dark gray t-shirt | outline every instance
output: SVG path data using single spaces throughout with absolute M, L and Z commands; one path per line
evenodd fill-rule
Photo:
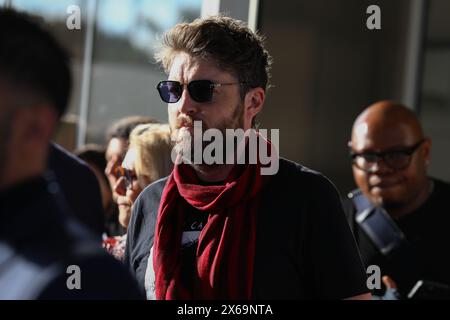
M 254 299 L 340 299 L 369 292 L 366 286 L 366 277 L 356 245 L 342 209 L 339 195 L 332 183 L 323 176 L 302 166 L 281 158 L 278 173 L 272 177 L 270 182 L 263 191 L 261 208 L 257 216 L 257 232 L 253 289 Z M 157 214 L 161 197 L 167 178 L 153 183 L 142 192 L 135 203 L 129 227 L 125 257 L 125 262 L 135 275 L 142 290 L 145 290 L 148 299 L 154 299 L 153 242 Z M 198 237 L 200 230 L 188 230 L 190 225 L 186 222 L 182 240 L 184 246 L 190 246 Z M 194 223 L 203 219 L 193 219 Z

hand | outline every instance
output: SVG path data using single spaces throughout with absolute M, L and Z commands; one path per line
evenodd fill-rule
M 382 296 L 373 295 L 371 300 L 400 300 L 401 298 L 399 293 L 397 289 L 397 285 L 393 279 L 386 275 L 382 277 L 382 280 L 386 288 L 385 294 Z
M 393 279 L 386 275 L 382 277 L 382 280 L 385 286 L 386 286 L 386 290 L 384 296 L 380 299 L 383 300 L 400 300 L 401 298 L 399 291 L 398 293 L 398 288 L 396 283 Z
M 390 289 L 396 289 L 398 288 L 396 283 L 393 279 L 386 275 L 382 277 L 382 280 L 384 284 L 385 285 L 387 290 Z

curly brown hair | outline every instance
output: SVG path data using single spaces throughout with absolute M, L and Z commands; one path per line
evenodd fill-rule
M 164 35 L 162 48 L 155 56 L 157 61 L 161 63 L 168 74 L 175 55 L 180 52 L 185 52 L 192 56 L 213 59 L 220 69 L 236 75 L 240 83 L 245 84 L 241 86 L 241 99 L 252 88 L 260 87 L 267 91 L 269 84 L 271 63 L 272 59 L 264 46 L 264 37 L 250 30 L 244 22 L 223 16 L 213 16 L 208 18 L 198 19 L 190 23 L 181 23 L 176 25 Z

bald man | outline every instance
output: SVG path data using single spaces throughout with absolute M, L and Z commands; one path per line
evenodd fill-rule
M 349 144 L 353 167 L 353 173 L 358 189 L 348 194 L 349 200 L 345 205 L 348 217 L 365 265 L 378 265 L 384 278 L 384 283 L 387 287 L 397 286 L 403 299 L 418 280 L 429 280 L 450 285 L 450 258 L 447 247 L 450 243 L 450 210 L 448 204 L 450 197 L 450 184 L 428 177 L 427 171 L 430 161 L 431 140 L 425 137 L 419 121 L 414 112 L 404 106 L 391 101 L 381 101 L 370 106 L 359 115 L 353 126 L 351 140 Z M 374 293 L 382 294 L 384 288 Z

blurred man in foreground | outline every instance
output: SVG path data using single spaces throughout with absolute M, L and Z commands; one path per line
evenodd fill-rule
M 71 88 L 71 76 L 68 57 L 56 41 L 29 16 L 6 9 L 0 9 L 0 202 L 0 299 L 136 299 L 140 297 L 131 276 L 112 258 L 102 250 L 95 236 L 75 220 L 53 173 L 46 170 L 49 150 L 49 141 L 56 128 L 59 118 L 64 112 L 67 106 Z

